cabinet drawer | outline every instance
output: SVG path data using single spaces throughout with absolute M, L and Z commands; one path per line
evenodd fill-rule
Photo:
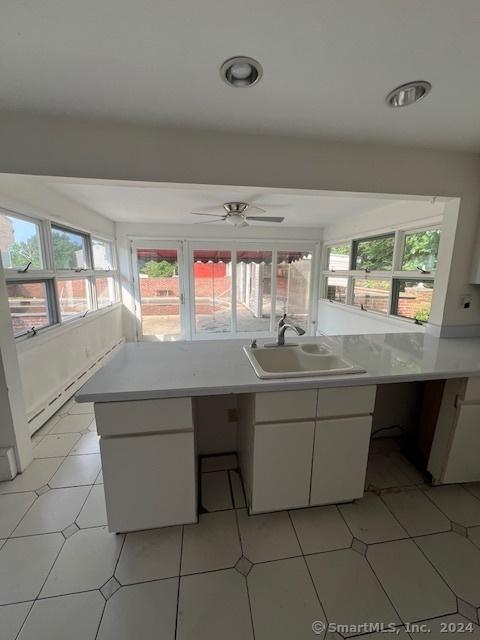
M 190 396 L 182 398 L 174 398 L 119 402 L 95 403 L 94 408 L 98 432 L 101 436 L 137 434 L 153 432 L 193 430 L 192 406 Z
M 363 496 L 370 440 L 372 417 L 368 416 L 361 416 L 317 421 L 315 429 L 315 435 L 310 502 L 311 505 L 318 505 L 349 501 Z
M 362 415 L 366 415 L 372 413 L 374 408 L 376 391 L 376 386 L 343 387 L 320 389 L 318 393 L 317 408 L 317 417 L 324 418 L 335 416 Z
M 259 423 L 264 422 L 268 422 L 309 419 L 313 419 L 315 416 L 317 393 L 317 389 L 309 389 L 307 390 L 260 393 L 255 395 L 255 422 Z
M 293 423 L 262 424 L 255 426 L 252 494 L 250 509 L 251 513 L 266 512 L 308 506 L 309 498 L 313 442 L 315 425 L 313 421 Z

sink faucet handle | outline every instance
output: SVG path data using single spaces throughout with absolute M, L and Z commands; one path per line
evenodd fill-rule
M 254 339 L 252 339 L 250 346 L 252 349 L 257 348 L 257 341 L 254 337 Z
M 278 326 L 279 328 L 285 325 L 287 321 L 287 315 L 285 312 L 280 319 L 278 323 Z

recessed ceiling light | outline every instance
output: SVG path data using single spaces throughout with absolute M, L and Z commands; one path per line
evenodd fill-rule
M 391 107 L 402 107 L 414 104 L 426 96 L 430 92 L 432 85 L 426 81 L 415 81 L 400 86 L 391 91 L 386 98 L 387 105 Z
M 235 88 L 248 87 L 252 86 L 260 80 L 263 74 L 263 69 L 259 62 L 250 57 L 242 56 L 236 56 L 225 61 L 220 68 L 220 76 L 227 84 Z

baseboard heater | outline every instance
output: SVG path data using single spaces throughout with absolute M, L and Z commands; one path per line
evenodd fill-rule
M 99 369 L 118 347 L 125 342 L 125 338 L 121 338 L 119 341 L 100 354 L 95 360 L 74 376 L 63 389 L 55 392 L 45 406 L 36 409 L 27 419 L 30 432 L 31 436 L 44 425 L 49 419 L 53 415 L 57 412 L 60 407 L 64 405 L 97 369 Z

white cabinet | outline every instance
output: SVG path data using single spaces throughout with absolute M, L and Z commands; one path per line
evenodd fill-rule
M 371 416 L 361 416 L 334 419 L 320 420 L 316 422 L 312 469 L 310 505 L 319 505 L 352 500 L 363 496 L 371 429 Z
M 363 495 L 371 428 L 371 415 L 375 404 L 376 386 L 364 386 L 282 392 L 272 392 L 243 396 L 239 403 L 239 446 L 240 462 L 250 513 L 257 513 L 353 500 Z
M 445 385 L 429 458 L 428 469 L 431 474 L 435 484 L 442 484 L 480 481 L 480 378 L 448 380 Z
M 253 482 L 254 490 L 252 496 L 251 513 L 255 513 L 308 506 L 309 502 L 312 451 L 315 425 L 313 421 L 306 421 L 255 425 L 255 429 L 253 449 Z
M 123 532 L 196 522 L 197 516 L 195 457 L 193 431 L 180 433 L 145 435 L 140 437 L 132 436 L 117 438 L 101 438 L 100 444 L 109 532 Z
M 111 532 L 123 532 L 196 522 L 197 518 L 197 501 L 195 443 L 191 398 L 182 398 L 96 403 L 94 407 L 100 442 L 108 527 Z

